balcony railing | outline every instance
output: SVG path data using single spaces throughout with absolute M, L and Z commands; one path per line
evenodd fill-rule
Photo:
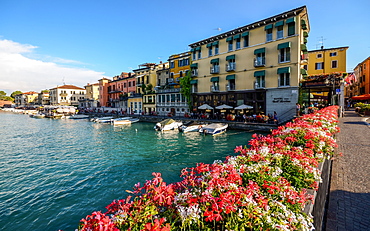
M 219 86 L 211 86 L 210 89 L 211 92 L 219 92 L 220 91 Z
M 157 101 L 156 106 L 165 107 L 176 106 L 180 107 L 178 106 L 182 106 L 186 107 L 187 105 L 187 103 L 185 102 L 158 102 Z
M 225 68 L 227 72 L 231 71 L 235 71 L 236 69 L 236 63 L 228 63 L 230 64 L 226 64 L 226 68 Z
M 229 91 L 235 91 L 235 84 L 227 84 L 226 86 L 226 90 Z
M 212 74 L 219 73 L 219 66 L 214 66 L 210 68 L 210 73 Z
M 180 92 L 181 88 L 172 88 L 170 89 L 159 89 L 155 92 L 160 93 L 173 93 Z
M 258 59 L 255 58 L 254 61 L 254 67 L 258 67 L 265 66 L 265 59 L 264 58 Z
M 192 77 L 197 77 L 198 75 L 198 70 L 196 69 L 192 69 L 191 74 Z

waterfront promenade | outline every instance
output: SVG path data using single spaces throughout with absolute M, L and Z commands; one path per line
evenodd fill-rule
M 330 231 L 344 231 L 370 230 L 370 125 L 369 127 L 370 118 L 360 116 L 353 110 L 345 111 L 344 117 L 340 118 L 339 126 L 342 131 L 337 135 L 338 151 L 344 155 L 333 160 L 332 170 L 330 191 L 328 203 L 328 209 L 325 230 Z

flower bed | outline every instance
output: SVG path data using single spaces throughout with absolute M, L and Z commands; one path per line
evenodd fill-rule
M 313 219 L 311 215 L 303 212 L 303 208 L 308 204 L 313 202 L 312 196 L 306 192 L 309 188 L 317 191 L 321 173 L 318 169 L 319 163 L 333 156 L 336 145 L 333 135 L 340 130 L 337 126 L 337 106 L 331 106 L 311 114 L 305 115 L 274 130 L 267 136 L 257 135 L 249 142 L 250 148 L 239 146 L 234 149 L 238 155 L 228 157 L 223 161 L 216 161 L 212 164 L 197 163 L 196 167 L 182 169 L 181 175 L 183 181 L 171 184 L 166 184 L 161 177 L 161 173 L 153 173 L 154 178 L 147 181 L 142 187 L 139 182 L 133 189 L 132 194 L 125 199 L 114 201 L 107 207 L 106 213 L 94 212 L 81 221 L 79 230 L 232 230 L 313 230 Z

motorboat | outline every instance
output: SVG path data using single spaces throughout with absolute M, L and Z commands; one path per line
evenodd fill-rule
M 91 117 L 89 115 L 77 114 L 70 116 L 69 119 L 88 119 Z
M 92 119 L 91 121 L 98 123 L 109 123 L 112 121 L 110 120 L 114 118 L 110 116 L 111 117 L 101 117 Z
M 36 114 L 30 114 L 30 117 L 39 119 L 40 118 L 44 118 L 45 116 L 45 114 L 42 114 L 38 113 Z
M 178 129 L 183 123 L 180 121 L 176 121 L 172 119 L 166 119 L 162 121 L 157 123 L 156 124 L 154 127 L 155 130 L 160 131 L 165 131 Z
M 201 128 L 199 130 L 200 133 L 213 135 L 218 135 L 223 133 L 226 132 L 228 125 L 229 124 L 223 123 L 211 123 L 211 124 L 204 126 Z
M 191 122 L 186 123 L 179 127 L 179 131 L 186 133 L 189 132 L 198 132 L 200 128 L 201 128 L 207 125 L 208 124 L 201 124 L 193 121 L 189 121 Z
M 126 117 L 123 117 L 121 118 L 112 119 L 111 121 L 111 124 L 115 126 L 120 125 L 124 125 L 131 124 L 137 122 L 139 122 L 139 119 L 138 118 Z

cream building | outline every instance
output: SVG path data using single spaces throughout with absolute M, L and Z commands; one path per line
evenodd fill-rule
M 307 49 L 306 44 L 309 31 L 309 25 L 307 9 L 303 6 L 223 33 L 191 44 L 192 60 L 191 69 L 193 78 L 191 82 L 193 86 L 193 107 L 196 108 L 203 104 L 208 104 L 214 107 L 224 104 L 234 107 L 244 104 L 254 107 L 249 113 L 261 113 L 272 114 L 275 110 L 282 120 L 287 120 L 295 116 L 295 106 L 298 101 L 299 90 L 299 84 L 302 77 L 301 70 L 307 62 Z
M 62 85 L 64 86 L 60 86 L 50 89 L 49 95 L 50 93 L 50 105 L 59 105 L 74 106 L 78 106 L 79 104 L 79 100 L 85 99 L 86 95 L 86 90 L 83 88 L 78 87 L 73 85 Z

